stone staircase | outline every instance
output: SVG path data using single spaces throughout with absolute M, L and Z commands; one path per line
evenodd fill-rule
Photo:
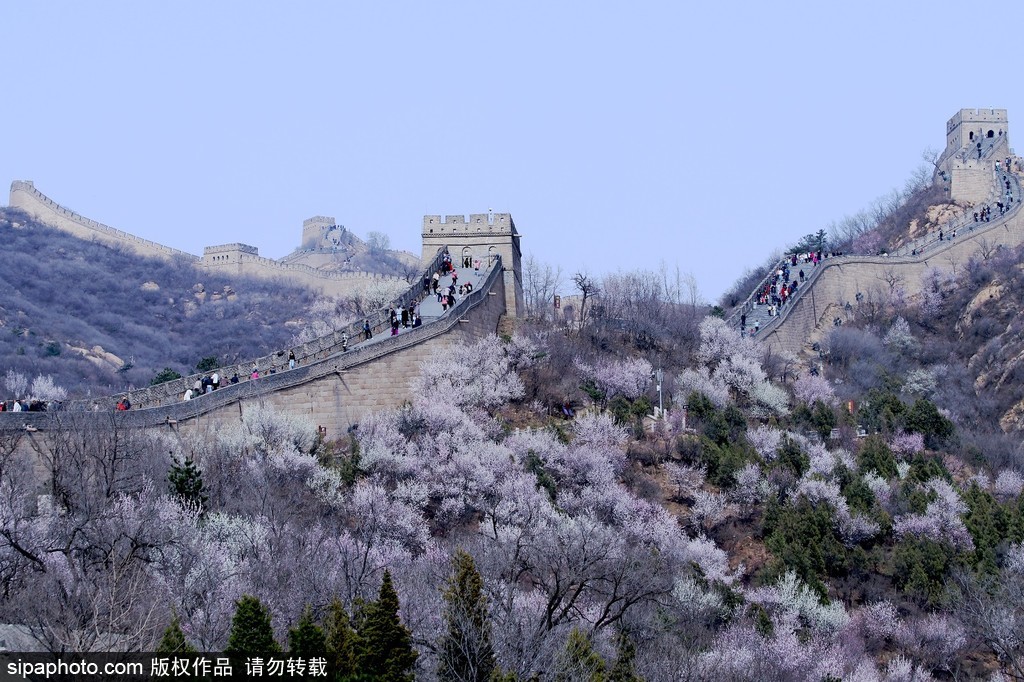
M 987 235 L 998 234 L 1004 239 L 1010 232 L 1008 224 L 1016 219 L 1021 210 L 1022 198 L 1021 180 L 1015 171 L 993 172 L 993 188 L 989 195 L 990 219 L 974 221 L 974 209 L 982 210 L 983 206 L 972 207 L 961 217 L 909 242 L 893 252 L 874 256 L 843 256 L 833 257 L 826 253 L 816 265 L 792 254 L 779 261 L 765 278 L 754 289 L 744 302 L 729 312 L 726 318 L 730 324 L 759 339 L 780 338 L 776 333 L 800 302 L 808 296 L 813 297 L 815 284 L 824 270 L 835 268 L 842 270 L 844 265 L 871 265 L 896 272 L 904 266 L 926 264 L 937 255 Z M 781 305 L 776 305 L 772 316 L 771 286 L 775 285 L 776 291 L 793 282 L 797 285 L 796 291 Z M 811 305 L 818 317 L 830 303 L 848 304 L 850 301 L 833 301 L 826 298 Z M 1001 215 L 996 206 L 996 201 L 1002 201 L 1006 207 Z M 766 304 L 762 294 L 767 289 L 770 294 Z M 801 269 L 805 275 L 802 280 L 799 275 Z

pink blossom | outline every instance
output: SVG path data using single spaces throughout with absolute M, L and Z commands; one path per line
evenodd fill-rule
M 1024 488 L 1024 478 L 1018 472 L 1009 469 L 1005 469 L 999 472 L 993 485 L 993 494 L 997 497 L 1004 501 L 1016 498 Z
M 794 382 L 793 386 L 795 397 L 800 401 L 812 405 L 818 400 L 828 405 L 834 405 L 836 401 L 835 393 L 831 384 L 823 376 L 806 373 Z
M 907 433 L 899 430 L 890 440 L 889 445 L 892 451 L 900 455 L 907 457 L 924 450 L 924 439 L 922 434 L 918 433 Z
M 590 365 L 577 358 L 576 366 L 583 378 L 592 380 L 597 388 L 605 395 L 606 401 L 621 395 L 631 400 L 635 400 L 644 394 L 651 378 L 652 368 L 647 360 L 640 358 L 631 358 L 623 360 L 609 360 L 605 358 L 600 358 L 596 365 Z
M 777 455 L 777 450 L 782 441 L 783 432 L 777 429 L 767 426 L 762 425 L 747 431 L 747 439 L 763 459 L 767 462 L 774 460 Z
M 928 504 L 924 514 L 905 514 L 894 519 L 893 526 L 894 535 L 899 539 L 909 535 L 926 538 L 940 542 L 949 542 L 954 548 L 964 551 L 973 550 L 973 541 L 960 516 L 967 511 L 967 507 L 949 483 L 941 479 L 932 479 L 925 485 L 937 495 L 936 499 Z

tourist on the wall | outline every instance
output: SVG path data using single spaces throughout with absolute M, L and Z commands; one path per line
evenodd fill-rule
M 290 350 L 288 359 L 289 363 L 289 369 L 294 369 L 296 364 L 296 358 L 294 350 Z

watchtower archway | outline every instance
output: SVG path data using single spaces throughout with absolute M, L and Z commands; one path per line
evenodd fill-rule
M 509 213 L 490 213 L 470 214 L 468 221 L 465 215 L 428 215 L 423 218 L 422 244 L 422 259 L 424 263 L 428 262 L 436 255 L 438 248 L 447 247 L 455 260 L 468 256 L 482 260 L 486 256 L 488 265 L 493 264 L 499 255 L 504 279 L 506 316 L 517 317 L 523 314 L 523 297 L 520 236 Z

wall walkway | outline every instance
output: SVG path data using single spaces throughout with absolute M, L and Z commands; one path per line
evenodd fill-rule
M 815 266 L 800 263 L 794 270 L 803 269 L 808 278 L 797 290 L 797 294 L 778 314 L 761 327 L 754 337 L 775 350 L 799 353 L 815 330 L 832 324 L 832 318 L 824 319 L 831 306 L 838 306 L 844 311 L 851 310 L 864 299 L 877 301 L 893 294 L 898 287 L 907 297 L 919 294 L 924 286 L 927 273 L 934 269 L 948 273 L 967 263 L 972 256 L 1004 247 L 1014 247 L 1024 243 L 1024 215 L 1019 177 L 1010 173 L 1013 204 L 1006 214 L 993 216 L 989 222 L 975 222 L 972 214 L 952 224 L 944 225 L 941 239 L 938 229 L 891 254 L 879 256 L 844 256 L 825 259 Z M 738 326 L 740 312 L 754 310 L 751 297 L 727 319 Z M 753 322 L 748 313 L 747 332 L 751 332 Z M 1000 174 L 994 179 L 1001 190 L 1003 181 Z
M 223 384 L 219 390 L 185 402 L 179 398 L 194 377 L 177 380 L 159 394 L 151 394 L 148 402 L 136 395 L 142 406 L 116 414 L 117 421 L 125 426 L 174 428 L 200 431 L 235 422 L 255 405 L 270 405 L 285 413 L 308 417 L 326 429 L 329 438 L 337 437 L 372 411 L 399 406 L 412 398 L 412 384 L 423 361 L 439 353 L 457 352 L 458 346 L 495 332 L 505 311 L 504 281 L 500 258 L 488 271 L 480 287 L 462 299 L 443 316 L 396 336 L 383 336 L 342 353 L 339 333 L 317 341 L 323 348 L 294 369 L 284 370 L 235 384 Z M 42 412 L 0 413 L 0 431 L 46 430 L 52 419 L 72 411 L 85 420 L 92 414 L 99 423 L 110 421 L 116 396 L 106 399 L 97 411 L 84 402 L 68 404 L 66 412 L 48 413 Z M 414 297 L 417 293 L 415 285 L 406 296 Z M 288 367 L 286 354 L 282 366 Z

